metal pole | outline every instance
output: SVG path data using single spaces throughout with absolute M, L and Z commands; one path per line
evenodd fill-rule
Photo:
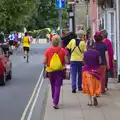
M 62 37 L 62 8 L 60 8 L 59 11 L 59 18 L 60 26 L 59 24 L 60 28 L 60 37 Z M 61 39 L 60 45 L 62 48 L 62 41 Z
M 88 18 L 89 20 L 88 13 L 88 2 L 85 4 L 87 4 L 86 17 L 87 29 L 89 26 L 89 22 Z
M 116 16 L 117 24 L 116 22 L 117 33 L 116 46 L 117 60 L 117 74 L 118 82 L 120 82 L 120 59 L 119 61 L 120 55 L 118 54 L 120 49 L 119 37 L 120 39 L 119 32 L 119 23 L 120 25 L 119 19 L 120 15 L 119 17 L 119 0 L 116 0 L 116 9 L 117 13 L 116 11 Z
M 74 3 L 72 7 L 73 11 L 73 32 L 74 34 L 76 30 L 75 29 L 75 19 L 76 21 L 75 16 L 75 5 Z

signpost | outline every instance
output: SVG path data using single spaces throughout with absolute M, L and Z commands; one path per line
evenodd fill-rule
M 60 37 L 62 37 L 62 9 L 64 9 L 66 5 L 66 0 L 56 0 L 56 7 L 59 11 L 59 15 L 60 27 Z M 61 40 L 61 44 L 62 46 L 62 42 Z
M 64 9 L 66 6 L 66 0 L 56 0 L 56 8 L 59 9 Z

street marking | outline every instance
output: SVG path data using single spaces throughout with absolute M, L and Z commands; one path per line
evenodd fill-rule
M 24 120 L 27 112 L 33 100 L 35 94 L 40 83 L 41 86 L 40 81 L 41 83 L 41 78 L 43 74 L 43 68 L 42 70 L 39 77 L 38 81 L 34 89 L 30 99 L 22 115 L 21 120 Z
M 36 95 L 36 96 L 33 103 L 28 116 L 27 120 L 31 120 L 32 115 L 34 110 L 35 104 L 36 106 L 37 99 L 38 99 L 41 88 L 44 82 L 44 81 L 43 77 L 39 87 L 37 92 Z

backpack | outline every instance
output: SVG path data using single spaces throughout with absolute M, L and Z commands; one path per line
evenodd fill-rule
M 75 40 L 76 44 L 72 51 L 71 50 L 71 55 L 78 46 L 79 51 L 82 53 L 83 53 L 80 48 L 79 45 L 81 41 L 82 40 L 76 39 Z
M 63 68 L 63 66 L 59 56 L 59 54 L 61 50 L 61 48 L 59 52 L 51 52 L 53 53 L 52 57 L 50 61 L 50 65 L 48 69 L 47 68 L 47 72 L 57 71 L 58 70 L 62 70 Z

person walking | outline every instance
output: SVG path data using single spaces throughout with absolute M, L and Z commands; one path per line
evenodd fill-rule
M 18 34 L 18 38 L 20 43 L 22 42 L 22 33 L 20 31 Z
M 36 42 L 38 45 L 40 38 L 40 33 L 37 33 L 36 38 Z
M 29 33 L 28 37 L 29 36 L 30 43 L 34 42 L 33 41 L 32 33 Z
M 86 46 L 85 41 L 82 41 L 82 36 L 84 35 L 80 32 L 77 32 L 76 38 L 71 40 L 67 46 L 68 51 L 71 51 L 70 60 L 71 69 L 72 81 L 72 93 L 76 93 L 76 90 L 78 86 L 78 89 L 80 92 L 82 89 L 82 74 L 83 58 L 83 54 L 86 50 Z M 76 84 L 76 79 L 78 75 L 78 85 L 77 87 Z
M 10 48 L 13 50 L 14 43 L 14 39 L 15 37 L 13 33 L 11 32 L 9 36 L 8 36 Z
M 5 37 L 3 32 L 1 32 L 0 35 L 0 43 L 4 43 L 5 41 Z
M 83 62 L 84 62 L 84 66 L 82 70 L 82 84 L 83 92 L 84 94 L 88 94 L 89 102 L 88 100 L 88 105 L 91 106 L 94 104 L 96 107 L 98 104 L 98 103 L 96 95 L 100 95 L 100 86 L 101 88 L 100 79 L 100 61 L 101 63 L 100 53 L 97 51 L 95 49 L 94 43 L 90 43 L 88 46 L 88 50 L 84 53 L 84 57 Z
M 48 76 L 50 80 L 51 87 L 52 93 L 53 102 L 53 106 L 55 109 L 59 109 L 58 105 L 59 101 L 61 87 L 63 82 L 64 76 L 65 63 L 69 62 L 68 61 L 67 57 L 67 53 L 66 53 L 65 49 L 60 47 L 60 37 L 58 35 L 54 35 L 56 36 L 53 36 L 52 41 L 52 47 L 48 48 L 45 53 L 44 57 L 44 61 L 43 62 L 46 66 L 46 70 L 48 74 Z
M 112 72 L 114 67 L 114 54 L 112 44 L 110 40 L 108 38 L 108 34 L 106 30 L 102 30 L 103 40 L 103 41 L 107 46 L 108 50 L 109 64 L 110 69 L 108 71 L 108 68 L 106 72 L 105 83 L 105 89 L 108 90 L 108 73 L 109 71 Z
M 24 54 L 24 58 L 28 57 L 27 58 L 27 62 L 29 62 L 29 56 L 30 46 L 30 42 L 29 37 L 27 33 L 25 33 L 25 36 L 23 38 L 23 46 Z
M 108 50 L 106 45 L 103 41 L 103 38 L 102 33 L 103 32 L 100 31 L 96 32 L 96 33 L 94 37 L 95 41 L 96 41 L 95 45 L 95 49 L 100 52 L 101 59 L 100 70 L 100 75 L 101 81 L 100 79 L 101 85 L 101 93 L 105 94 L 103 93 L 107 92 L 105 90 L 105 77 L 106 69 L 109 69 L 109 63 Z
M 18 33 L 15 32 L 14 35 L 14 46 L 17 50 L 18 46 L 18 41 L 19 41 L 18 37 Z

